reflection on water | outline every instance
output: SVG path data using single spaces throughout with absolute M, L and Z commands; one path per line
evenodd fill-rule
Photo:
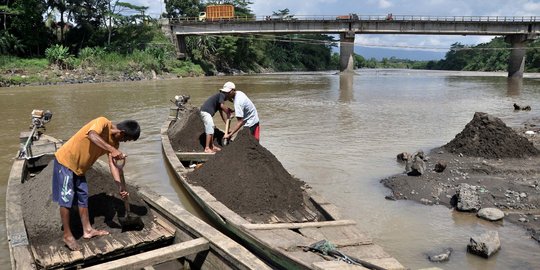
M 339 74 L 339 101 L 342 102 L 349 102 L 354 101 L 353 86 L 354 73 L 346 72 L 344 72 Z
M 521 92 L 521 90 L 523 86 L 523 78 L 512 77 L 508 77 L 510 78 L 507 78 L 507 95 L 510 96 L 519 96 Z
M 517 92 L 504 77 L 465 77 L 436 72 L 401 70 L 363 70 L 353 76 L 323 73 L 259 75 L 227 77 L 194 78 L 166 81 L 14 88 L 2 89 L 0 95 L 3 121 L 0 136 L 0 209 L 5 209 L 5 187 L 12 159 L 17 149 L 19 131 L 28 128 L 31 109 L 50 109 L 55 115 L 47 127 L 47 133 L 58 138 L 66 139 L 91 119 L 103 115 L 114 121 L 131 118 L 140 122 L 142 129 L 141 138 L 137 141 L 124 144 L 121 149 L 130 156 L 125 171 L 128 181 L 147 186 L 177 203 L 188 205 L 189 211 L 197 212 L 195 207 L 170 173 L 161 153 L 160 129 L 167 116 L 171 98 L 180 94 L 190 95 L 192 105 L 199 106 L 227 81 L 233 81 L 239 89 L 246 92 L 257 107 L 262 126 L 261 143 L 276 156 L 290 173 L 306 182 L 341 209 L 344 216 L 357 221 L 360 229 L 372 236 L 376 242 L 410 269 L 437 267 L 448 269 L 540 269 L 540 245 L 530 240 L 525 231 L 509 223 L 490 223 L 477 219 L 474 215 L 459 213 L 441 206 L 426 206 L 407 201 L 388 201 L 383 198 L 389 191 L 379 183 L 380 179 L 404 170 L 395 160 L 396 153 L 406 151 L 427 150 L 445 144 L 464 128 L 476 111 L 483 111 L 501 118 L 511 126 L 520 125 L 525 119 L 535 116 L 536 111 L 514 113 L 512 103 L 527 104 L 534 108 L 540 107 L 540 82 L 528 79 L 522 80 Z M 486 230 L 498 230 L 503 248 L 494 258 L 486 260 L 466 253 L 465 249 L 471 235 L 480 233 Z M 447 247 L 454 248 L 450 262 L 432 265 L 425 257 L 426 252 Z M 5 214 L 0 212 L 0 265 L 9 265 L 9 259 L 5 229 Z

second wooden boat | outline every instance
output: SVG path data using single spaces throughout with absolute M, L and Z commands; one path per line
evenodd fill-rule
M 343 219 L 337 207 L 309 188 L 304 190 L 310 204 L 314 205 L 318 213 L 313 214 L 324 218 L 310 221 L 302 220 L 296 220 L 293 216 L 288 220 L 276 219 L 271 222 L 255 222 L 250 218 L 242 216 L 220 201 L 204 187 L 191 183 L 188 178 L 188 174 L 196 168 L 196 164 L 215 158 L 213 154 L 208 154 L 181 149 L 174 149 L 171 140 L 176 138 L 169 137 L 171 127 L 176 124 L 189 125 L 189 120 L 200 121 L 195 117 L 191 117 L 186 114 L 194 108 L 181 107 L 172 109 L 172 116 L 163 125 L 161 131 L 162 147 L 167 160 L 174 171 L 178 179 L 197 203 L 212 220 L 241 242 L 245 246 L 277 267 L 287 269 L 406 269 L 398 261 L 373 242 L 371 238 L 357 229 L 356 221 Z M 218 184 L 220 179 L 212 179 Z

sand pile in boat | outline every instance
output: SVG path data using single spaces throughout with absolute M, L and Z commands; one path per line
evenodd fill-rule
M 54 163 L 51 161 L 47 167 L 35 177 L 29 179 L 24 185 L 21 194 L 24 220 L 29 238 L 37 245 L 64 245 L 61 240 L 63 234 L 58 203 L 52 201 L 52 174 Z M 94 228 L 107 230 L 112 234 L 122 233 L 121 227 L 118 221 L 118 216 L 125 217 L 125 211 L 124 204 L 119 196 L 117 187 L 108 171 L 98 170 L 92 168 L 86 173 L 86 177 L 89 188 L 89 211 L 90 221 Z M 152 221 L 151 215 L 147 215 L 148 211 L 144 202 L 137 194 L 135 187 L 128 185 L 127 189 L 130 194 L 129 200 L 132 213 L 141 216 L 146 228 Z M 82 227 L 78 211 L 71 211 L 70 221 L 73 234 L 76 239 L 82 238 Z
M 529 141 L 524 137 L 518 134 L 498 118 L 482 112 L 476 112 L 473 118 L 465 127 L 463 131 L 456 135 L 454 139 L 447 144 L 442 146 L 450 152 L 456 154 L 460 153 L 466 156 L 489 158 L 489 159 L 506 158 L 522 158 L 528 156 L 535 156 L 540 154 L 540 151 Z
M 199 108 L 193 107 L 187 107 L 178 112 L 178 118 L 167 131 L 172 145 L 175 150 L 186 152 L 203 152 L 204 150 L 205 140 L 204 125 L 200 117 Z M 214 143 L 218 145 L 223 136 L 222 132 L 216 129 L 214 136 Z
M 306 198 L 303 189 L 305 183 L 291 176 L 273 154 L 266 149 L 250 134 L 248 129 L 244 129 L 238 134 L 237 138 L 200 168 L 188 174 L 188 180 L 195 185 L 203 186 L 219 201 L 243 217 L 257 223 L 284 221 L 293 222 L 320 220 L 320 215 Z

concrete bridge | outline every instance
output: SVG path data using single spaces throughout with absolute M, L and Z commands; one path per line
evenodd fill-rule
M 230 20 L 207 22 L 198 22 L 196 18 L 179 20 L 162 21 L 162 27 L 176 37 L 175 41 L 181 54 L 185 54 L 185 36 L 192 35 L 230 35 L 253 34 L 338 34 L 340 38 L 340 68 L 341 72 L 353 70 L 353 54 L 355 35 L 360 34 L 397 34 L 420 35 L 476 35 L 505 36 L 507 42 L 511 44 L 511 52 L 508 65 L 508 77 L 523 77 L 526 49 L 526 43 L 536 38 L 540 33 L 540 17 L 529 16 L 525 17 L 475 16 L 463 16 L 441 17 L 400 15 L 368 16 L 350 14 L 345 16 L 296 16 L 292 18 L 276 18 L 269 16 L 254 18 L 237 18 Z

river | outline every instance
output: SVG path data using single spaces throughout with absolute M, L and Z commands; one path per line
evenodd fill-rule
M 53 112 L 52 121 L 47 124 L 47 134 L 65 140 L 91 119 L 103 115 L 116 122 L 126 119 L 135 119 L 141 124 L 142 132 L 139 141 L 122 144 L 122 149 L 129 155 L 126 167 L 126 177 L 137 183 L 146 185 L 175 202 L 182 204 L 190 211 L 200 215 L 168 170 L 162 155 L 159 131 L 166 119 L 173 95 L 186 94 L 191 95 L 191 103 L 198 106 L 227 81 L 232 80 L 240 91 L 244 91 L 256 105 L 261 121 L 261 144 L 272 152 L 290 173 L 306 182 L 341 209 L 346 217 L 357 221 L 360 229 L 373 237 L 375 242 L 409 268 L 440 267 L 446 269 L 540 269 L 540 245 L 531 239 L 525 231 L 510 223 L 496 224 L 481 220 L 470 214 L 458 213 L 443 206 L 426 206 L 408 201 L 389 201 L 383 198 L 390 192 L 378 180 L 405 170 L 395 159 L 397 153 L 429 149 L 448 143 L 472 118 L 475 111 L 487 112 L 501 118 L 510 126 L 517 126 L 530 117 L 537 116 L 540 105 L 540 81 L 529 77 L 517 83 L 507 81 L 503 74 L 485 73 L 459 73 L 401 70 L 361 70 L 352 75 L 337 75 L 333 73 L 290 73 L 225 77 L 186 78 L 175 80 L 76 85 L 21 87 L 0 89 L 0 103 L 3 131 L 0 138 L 0 265 L 10 265 L 5 228 L 5 190 L 11 164 L 17 150 L 19 132 L 29 128 L 31 109 L 47 109 Z M 487 230 L 498 230 L 503 248 L 489 261 L 467 253 L 466 248 L 470 236 Z M 425 252 L 451 247 L 454 251 L 449 262 L 442 264 L 428 262 Z M 513 103 L 532 106 L 532 111 L 513 112 Z

